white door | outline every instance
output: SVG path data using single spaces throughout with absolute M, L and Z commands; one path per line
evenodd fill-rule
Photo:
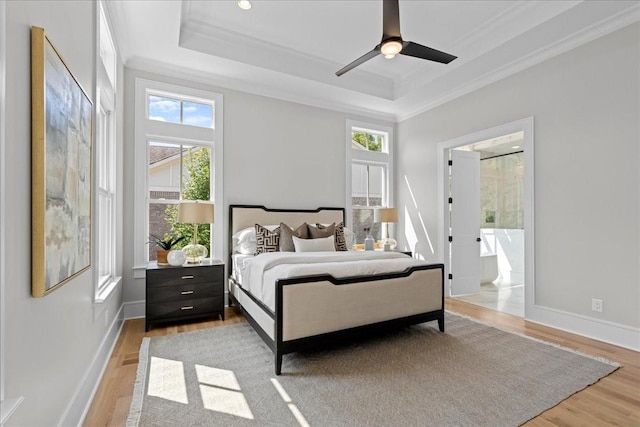
M 451 295 L 460 295 L 480 292 L 480 286 L 480 153 L 469 151 L 451 150 L 452 156 L 450 186 L 451 199 L 450 228 L 451 226 L 450 236 Z

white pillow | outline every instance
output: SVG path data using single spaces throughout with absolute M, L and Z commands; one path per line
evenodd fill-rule
M 302 239 L 295 236 L 292 236 L 296 253 L 297 252 L 321 252 L 328 251 L 335 252 L 335 239 L 334 235 L 325 238 L 307 239 Z
M 256 253 L 257 249 L 257 242 L 256 237 L 255 226 L 251 227 L 248 227 L 237 232 L 232 235 L 233 254 L 234 253 L 249 255 L 252 255 Z M 271 231 L 272 231 L 279 227 L 279 225 L 267 225 L 263 226 Z
M 347 249 L 347 250 L 351 250 L 353 245 L 355 242 L 354 241 L 355 233 L 351 230 L 345 227 L 344 228 L 344 233 Z
M 355 236 L 355 233 L 350 229 L 346 227 L 344 227 L 345 245 L 346 243 L 347 250 L 352 250 L 352 247 L 355 242 L 354 240 Z M 329 224 L 324 223 L 320 225 L 327 227 L 332 224 Z

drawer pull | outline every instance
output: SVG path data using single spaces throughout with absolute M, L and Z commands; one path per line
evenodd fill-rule
M 186 307 L 181 307 L 181 310 L 191 310 L 195 308 L 192 306 L 184 306 Z
M 181 279 L 192 279 L 195 277 L 192 275 L 184 275 L 186 276 L 182 276 Z
M 194 291 L 192 290 L 188 290 L 190 291 L 183 291 L 182 290 L 181 295 L 189 295 L 194 293 Z

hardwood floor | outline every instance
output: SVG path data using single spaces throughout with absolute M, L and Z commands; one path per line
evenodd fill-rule
M 447 298 L 446 305 L 448 310 L 475 318 L 492 325 L 610 360 L 619 362 L 623 366 L 607 377 L 579 392 L 525 424 L 529 427 L 546 426 L 640 426 L 640 353 L 526 321 L 519 317 L 495 311 L 476 305 L 453 299 Z M 246 321 L 235 309 L 226 308 L 226 321 L 215 320 L 193 323 L 155 327 L 148 332 L 144 333 L 144 318 L 126 321 L 83 425 L 88 426 L 125 426 L 132 396 L 138 361 L 138 351 L 143 337 L 165 335 Z

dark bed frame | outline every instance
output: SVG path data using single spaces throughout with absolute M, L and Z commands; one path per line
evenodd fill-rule
M 314 348 L 321 348 L 328 344 L 363 336 L 363 334 L 370 334 L 388 330 L 437 320 L 440 332 L 444 332 L 444 264 L 430 264 L 413 266 L 401 272 L 382 274 L 371 276 L 356 276 L 341 278 L 335 278 L 328 274 L 309 275 L 276 280 L 276 311 L 274 312 L 242 287 L 238 288 L 275 321 L 275 341 L 267 334 L 249 312 L 245 310 L 236 298 L 229 291 L 229 306 L 237 306 L 257 333 L 274 353 L 275 357 L 275 375 L 281 375 L 283 355 Z M 398 278 L 410 276 L 414 271 L 440 269 L 442 295 L 441 308 L 437 310 L 346 329 L 292 340 L 283 341 L 283 314 L 282 314 L 284 287 L 289 286 L 303 285 L 307 283 L 326 281 L 338 286 L 362 282 L 368 282 Z M 344 219 L 344 208 L 320 208 L 312 210 L 288 209 L 271 209 L 258 205 L 229 205 L 229 257 L 231 262 L 233 226 L 233 214 L 235 208 L 251 208 L 262 209 L 269 212 L 285 212 L 312 213 L 324 210 L 340 210 Z M 230 276 L 229 281 L 235 283 L 234 279 Z M 233 265 L 230 261 L 230 272 Z

